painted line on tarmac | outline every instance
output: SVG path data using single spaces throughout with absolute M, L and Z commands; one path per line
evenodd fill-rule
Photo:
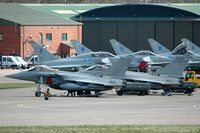
M 58 109 L 52 109 L 45 107 L 47 106 L 42 107 L 32 106 L 28 106 L 24 104 L 17 104 L 15 105 L 19 108 L 26 109 L 34 110 L 47 111 L 51 111 L 64 112 L 80 112 L 80 110 L 69 110 L 60 108 Z

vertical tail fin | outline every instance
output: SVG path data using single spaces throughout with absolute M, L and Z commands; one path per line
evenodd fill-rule
M 160 69 L 155 72 L 156 75 L 166 75 L 174 77 L 181 77 L 183 72 L 187 65 L 189 61 L 189 59 L 192 57 L 188 54 L 190 53 L 188 53 L 184 55 L 178 55 L 173 59 L 171 63 L 170 63 L 164 67 Z
M 190 51 L 196 54 L 200 54 L 200 47 L 199 47 L 187 39 L 186 38 L 182 38 L 181 41 L 186 43 L 189 50 Z
M 133 54 L 133 52 L 126 47 L 116 40 L 115 39 L 111 39 L 109 40 L 117 56 L 118 55 L 129 54 Z
M 155 40 L 151 38 L 149 39 L 148 40 L 148 41 L 154 53 L 159 54 L 171 53 L 171 51 L 166 48 L 158 42 Z
M 92 52 L 92 50 L 91 50 L 82 44 L 81 45 L 78 41 L 74 40 L 71 40 L 71 43 L 76 51 L 77 55 L 88 53 Z
M 123 77 L 125 74 L 130 65 L 132 60 L 132 56 L 130 55 L 127 56 L 119 57 L 113 62 L 112 61 L 112 66 L 109 67 L 109 68 L 104 71 L 103 75 L 114 76 L 119 77 Z
M 59 59 L 59 57 L 57 56 L 55 56 L 50 53 L 45 49 L 34 41 L 32 40 L 29 41 L 29 42 L 34 50 L 34 51 L 38 56 L 40 61 L 46 61 Z
M 179 44 L 171 53 L 175 55 L 180 55 L 188 53 L 187 52 L 187 44 L 183 42 L 184 43 Z

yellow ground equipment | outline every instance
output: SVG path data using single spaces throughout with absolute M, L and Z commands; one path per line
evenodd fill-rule
M 186 71 L 184 78 L 184 81 L 188 82 L 192 82 L 197 83 L 198 88 L 200 88 L 200 75 L 197 75 L 195 71 Z

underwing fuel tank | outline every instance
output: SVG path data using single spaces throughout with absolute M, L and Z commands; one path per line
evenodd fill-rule
M 64 83 L 66 84 L 62 84 L 58 87 L 65 89 L 64 90 L 68 89 L 73 90 L 80 90 L 81 89 L 86 90 L 90 90 L 99 89 L 97 90 L 101 89 L 104 89 L 104 86 L 98 85 L 86 84 L 82 84 L 68 83 Z
M 145 95 L 149 94 L 151 87 L 152 87 L 150 83 L 134 82 L 135 83 L 131 82 L 127 82 L 126 86 L 123 87 L 115 91 L 118 93 L 116 94 L 120 96 L 124 94 L 132 94 Z
M 70 89 L 74 90 L 75 89 L 79 89 L 83 87 L 83 86 L 73 83 L 64 83 L 66 84 L 62 84 L 58 87 L 60 87 L 64 89 Z
M 151 84 L 149 83 L 141 83 L 137 82 L 135 83 L 127 82 L 127 84 L 125 88 L 124 87 L 125 90 L 138 89 L 150 89 L 151 88 Z

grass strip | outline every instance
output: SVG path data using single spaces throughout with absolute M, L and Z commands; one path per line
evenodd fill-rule
M 28 88 L 36 86 L 35 85 L 35 83 L 0 83 L 0 89 L 7 89 L 20 88 Z
M 18 126 L 12 126 L 4 127 L 0 127 L 0 133 L 200 133 L 200 125 L 105 125 L 101 126 L 87 125 L 83 125 L 81 126 Z

